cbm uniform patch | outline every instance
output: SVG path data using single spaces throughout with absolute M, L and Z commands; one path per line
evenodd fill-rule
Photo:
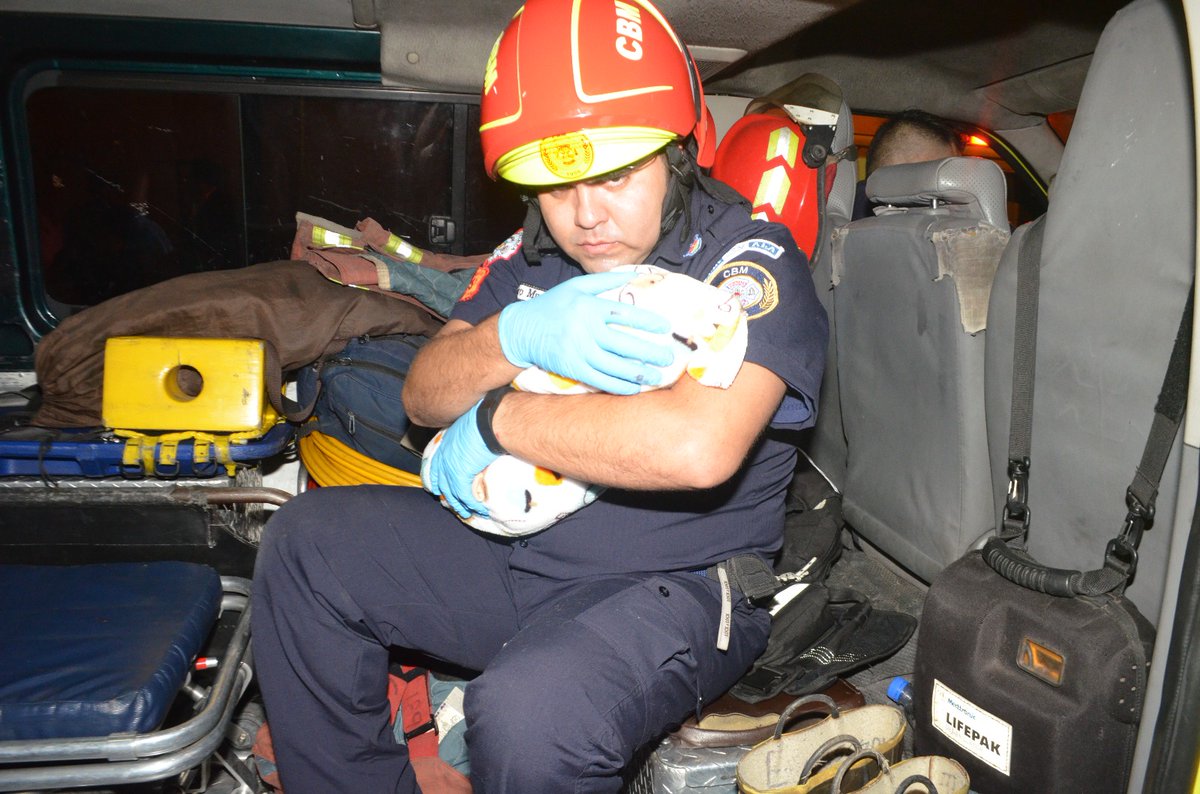
M 465 302 L 471 300 L 477 293 L 490 272 L 491 267 L 496 261 L 509 260 L 520 250 L 523 240 L 523 230 L 519 230 L 497 247 L 493 252 L 476 270 L 464 291 L 460 297 L 458 302 Z
M 705 281 L 735 295 L 746 313 L 748 321 L 771 312 L 779 303 L 779 291 L 777 283 L 772 274 L 758 264 L 746 261 L 737 261 L 717 268 Z
M 968 753 L 1005 775 L 1010 775 L 1012 744 L 1012 725 L 978 706 L 935 679 L 932 690 L 931 716 L 932 726 Z
M 521 247 L 523 242 L 523 229 L 520 229 L 498 246 L 493 251 L 484 264 L 489 265 L 499 260 L 508 260 L 512 258 Z

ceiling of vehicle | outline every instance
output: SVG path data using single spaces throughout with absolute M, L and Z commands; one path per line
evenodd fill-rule
M 708 92 L 759 95 L 810 71 L 824 74 L 840 84 L 852 109 L 887 112 L 915 107 L 995 129 L 1019 128 L 1041 120 L 1028 118 L 1075 107 L 1087 65 L 1103 26 L 1125 0 L 1002 0 L 985 4 L 930 0 L 918 3 L 876 0 L 659 0 L 658 5 L 698 56 Z M 512 0 L 483 0 L 445 5 L 438 0 L 375 0 L 382 23 L 385 72 L 399 83 L 461 89 L 477 87 L 491 44 L 513 10 Z
M 995 129 L 1016 129 L 1036 122 L 1031 117 L 1075 107 L 1090 57 L 1104 24 L 1125 0 L 999 0 L 989 3 L 877 0 L 661 0 L 657 3 L 695 53 L 710 93 L 758 95 L 810 71 L 825 74 L 840 84 L 852 109 L 885 112 L 915 107 Z M 473 92 L 479 90 L 486 56 L 499 32 L 518 6 L 517 0 L 206 0 L 59 0 L 52 9 L 65 12 L 252 21 L 343 27 L 379 25 L 383 40 L 383 70 L 389 82 L 414 87 Z M 42 0 L 0 0 L 0 9 L 51 11 Z

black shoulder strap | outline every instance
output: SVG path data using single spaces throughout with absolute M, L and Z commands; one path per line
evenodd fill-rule
M 1152 520 L 1159 482 L 1185 410 L 1188 386 L 1194 288 L 1189 292 L 1155 409 L 1155 415 L 1142 457 L 1125 498 L 1129 510 L 1122 531 L 1106 546 L 1104 568 L 1086 572 L 1048 568 L 1035 562 L 1025 551 L 1025 538 L 1030 522 L 1028 494 L 1041 252 L 1045 215 L 1032 224 L 1018 259 L 1017 309 L 1014 336 L 1012 417 L 1010 428 L 1008 468 L 1009 486 L 1000 532 L 985 544 L 984 559 L 1000 574 L 1022 586 L 1059 596 L 1092 595 L 1121 591 L 1136 571 L 1138 546 L 1143 532 Z
M 1012 391 L 1008 465 L 1009 487 L 1002 518 L 1001 537 L 1005 540 L 1023 538 L 1030 523 L 1028 494 L 1038 311 L 1040 288 L 1040 262 L 1045 223 L 1044 214 L 1031 224 L 1018 258 L 1016 313 L 1014 332 Z

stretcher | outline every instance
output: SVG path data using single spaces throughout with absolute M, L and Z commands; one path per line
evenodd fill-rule
M 252 679 L 249 639 L 249 580 L 219 576 L 214 568 L 194 563 L 159 561 L 69 566 L 0 565 L 0 632 L 6 648 L 0 668 L 0 791 L 24 791 L 86 786 L 108 786 L 167 779 L 205 762 L 223 742 L 238 701 Z M 237 618 L 218 652 L 211 645 L 217 626 Z
M 130 457 L 128 440 L 115 438 L 97 438 L 92 431 L 61 432 L 52 440 L 43 440 L 0 436 L 0 477 L 36 477 L 49 478 L 72 477 L 94 478 L 111 477 L 137 478 L 144 477 L 179 477 L 202 478 L 226 476 L 229 466 L 246 466 L 281 453 L 294 436 L 294 426 L 280 422 L 258 438 L 221 447 L 195 438 L 157 442 L 150 448 L 148 456 L 140 453 Z

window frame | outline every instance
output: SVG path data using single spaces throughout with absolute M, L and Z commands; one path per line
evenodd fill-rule
M 450 207 L 459 232 L 449 253 L 464 253 L 468 207 L 469 120 L 480 96 L 385 85 L 380 74 L 379 31 L 249 23 L 0 12 L 0 91 L 0 311 L 0 372 L 31 370 L 35 343 L 65 318 L 64 307 L 46 294 L 41 258 L 32 152 L 25 106 L 29 95 L 48 86 L 91 87 L 342 98 L 448 104 L 453 106 Z

